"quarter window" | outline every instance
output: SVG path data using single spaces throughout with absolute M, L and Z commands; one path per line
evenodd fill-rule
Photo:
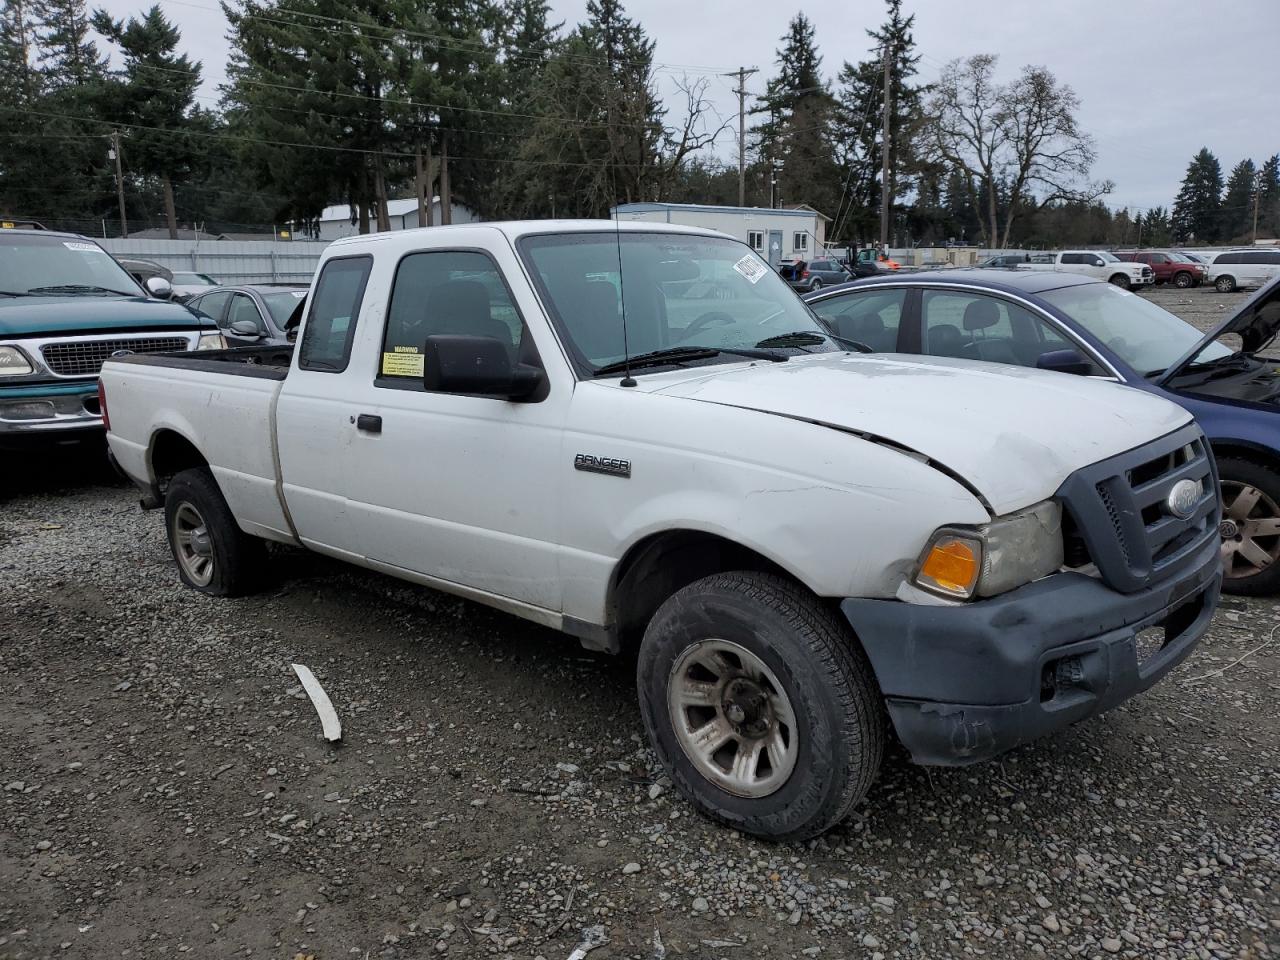
M 446 334 L 486 337 L 501 341 L 514 363 L 523 338 L 523 323 L 497 267 L 486 254 L 468 251 L 441 251 L 410 254 L 400 261 L 393 284 L 379 368 L 379 377 L 419 380 L 423 377 L 425 341 L 428 336 Z
M 341 372 L 347 368 L 363 295 L 372 263 L 371 257 L 332 258 L 325 264 L 317 281 L 299 351 L 299 369 L 321 372 Z

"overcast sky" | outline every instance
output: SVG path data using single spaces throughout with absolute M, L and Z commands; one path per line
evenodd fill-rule
M 1044 64 L 1081 96 L 1081 125 L 1096 138 L 1099 156 L 1093 176 L 1116 182 L 1109 204 L 1139 208 L 1170 204 L 1192 155 L 1204 145 L 1216 153 L 1226 173 L 1245 156 L 1259 162 L 1280 150 L 1280 0 L 1124 0 L 1109 4 L 1015 0 L 907 0 L 903 9 L 914 14 L 921 80 L 933 80 L 947 61 L 981 52 L 998 53 L 1002 78 L 1012 78 L 1024 63 Z M 733 80 L 717 74 L 744 66 L 762 68 L 747 87 L 758 93 L 775 70 L 775 50 L 795 8 L 770 0 L 627 0 L 626 9 L 655 39 L 661 89 L 668 93 L 677 74 L 710 78 L 714 106 L 726 119 L 736 114 Z M 883 20 L 884 0 L 827 0 L 802 5 L 815 26 L 826 73 L 833 78 L 843 61 L 867 57 L 866 28 Z M 158 0 L 168 16 L 179 24 L 187 53 L 205 64 L 204 106 L 214 105 L 227 56 L 226 23 L 215 0 Z M 585 0 L 551 0 L 556 16 L 572 27 L 585 13 Z M 118 17 L 139 13 L 151 0 L 89 0 Z M 736 145 L 727 133 L 717 153 L 736 161 Z

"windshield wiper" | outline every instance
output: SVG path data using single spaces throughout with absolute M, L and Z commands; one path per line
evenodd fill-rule
M 35 295 L 28 291 L 24 291 L 20 292 L 16 291 L 0 290 L 0 296 L 18 297 L 31 296 Z
M 31 288 L 27 293 L 85 293 L 100 292 L 127 297 L 135 297 L 139 294 L 124 292 L 96 285 L 78 284 L 63 284 Z
M 814 345 L 822 344 L 830 340 L 849 345 L 859 352 L 868 353 L 874 352 L 873 348 L 862 342 L 827 333 L 814 330 L 815 331 L 794 331 L 769 337 L 756 343 L 755 347 L 780 347 Z
M 674 364 L 713 358 L 723 353 L 774 362 L 784 362 L 788 360 L 787 356 L 771 352 L 749 348 L 729 347 L 672 347 L 636 355 L 627 359 L 610 363 L 596 369 L 592 376 L 596 377 L 623 372 L 633 368 Z

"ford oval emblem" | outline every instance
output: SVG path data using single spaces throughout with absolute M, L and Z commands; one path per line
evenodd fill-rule
M 1170 491 L 1166 500 L 1166 506 L 1169 513 L 1179 519 L 1186 519 L 1192 515 L 1201 495 L 1201 484 L 1197 481 L 1189 479 L 1184 479 L 1177 482 Z

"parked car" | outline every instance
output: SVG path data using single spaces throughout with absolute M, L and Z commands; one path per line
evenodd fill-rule
M 1154 273 L 1150 266 L 1124 262 L 1109 252 L 1086 250 L 1068 251 L 1030 256 L 1029 262 L 1016 265 L 1018 270 L 1037 271 L 1048 271 L 1079 275 L 1104 280 L 1125 289 L 1154 285 Z
M 201 363 L 175 356 L 111 358 L 101 373 L 113 454 L 164 521 L 181 580 L 198 591 L 225 596 L 258 586 L 264 539 L 295 544 L 482 602 L 574 635 L 595 650 L 637 649 L 637 688 L 648 738 L 676 787 L 704 811 L 748 833 L 781 838 L 809 837 L 839 821 L 868 790 L 881 759 L 888 721 L 919 763 L 976 762 L 1116 705 L 1155 682 L 1189 654 L 1212 616 L 1219 587 L 1217 478 L 1201 431 L 1178 405 L 1113 384 L 958 360 L 864 356 L 827 334 L 759 254 L 721 233 L 652 223 L 544 222 L 463 225 L 338 239 L 323 252 L 296 348 L 248 347 L 209 354 Z M 727 283 L 729 297 L 687 296 L 702 277 Z M 1137 641 L 1154 626 L 1165 628 L 1158 645 Z M 1151 514 L 1147 528 L 1111 521 Z
M 148 294 L 164 299 L 173 299 L 173 273 L 168 268 L 149 260 L 134 258 L 126 258 L 116 257 L 117 262 Z M 156 287 L 155 292 L 147 283 L 153 278 L 158 278 L 164 281 L 164 285 Z
M 1177 253 L 1188 258 L 1194 262 L 1203 265 L 1207 267 L 1210 261 L 1211 257 L 1203 252 L 1193 252 L 1182 250 L 1176 251 Z
M 187 304 L 192 310 L 208 318 L 220 328 L 229 346 L 284 344 L 291 342 L 289 320 L 307 294 L 308 284 L 267 283 L 214 288 L 211 292 L 193 298 Z
M 102 361 L 114 353 L 140 354 L 225 347 L 216 327 L 206 324 L 183 306 L 163 300 L 168 282 L 156 276 L 147 280 L 150 297 L 110 255 L 91 239 L 67 233 L 13 228 L 0 231 L 0 446 L 7 449 L 38 443 L 70 442 L 103 437 L 103 425 L 96 382 Z
M 219 286 L 218 282 L 206 274 L 189 271 L 174 271 L 171 277 L 175 299 L 184 301 Z
M 1214 255 L 1208 268 L 1207 279 L 1218 291 L 1226 293 L 1239 289 L 1250 289 L 1260 287 L 1280 275 L 1280 250 L 1256 250 L 1251 249 L 1221 252 Z
M 1272 283 L 1207 335 L 1149 301 L 1082 278 L 1028 273 L 1007 274 L 955 271 L 945 275 L 861 281 L 804 298 L 833 332 L 886 351 L 984 360 L 1027 367 L 1041 367 L 1118 381 L 1173 400 L 1194 415 L 1207 435 L 1217 457 L 1226 512 L 1221 532 L 1227 591 L 1271 595 L 1280 589 L 1280 363 L 1256 355 L 1270 344 L 1280 326 L 1280 280 Z M 1219 342 L 1227 333 L 1236 335 L 1235 347 Z
M 1030 263 L 1030 258 L 1028 254 L 1008 254 L 989 256 L 978 263 L 974 266 L 979 269 L 1000 268 L 1015 268 L 1021 264 Z
M 1145 264 L 1151 266 L 1156 284 L 1169 283 L 1180 288 L 1198 286 L 1204 281 L 1207 270 L 1204 265 L 1182 254 L 1167 250 L 1118 251 L 1114 255 L 1120 260 Z
M 779 273 L 793 289 L 807 291 L 820 289 L 826 285 L 841 283 L 854 279 L 854 274 L 842 263 L 833 257 L 823 257 L 807 261 L 802 259 L 784 261 L 780 267 Z

